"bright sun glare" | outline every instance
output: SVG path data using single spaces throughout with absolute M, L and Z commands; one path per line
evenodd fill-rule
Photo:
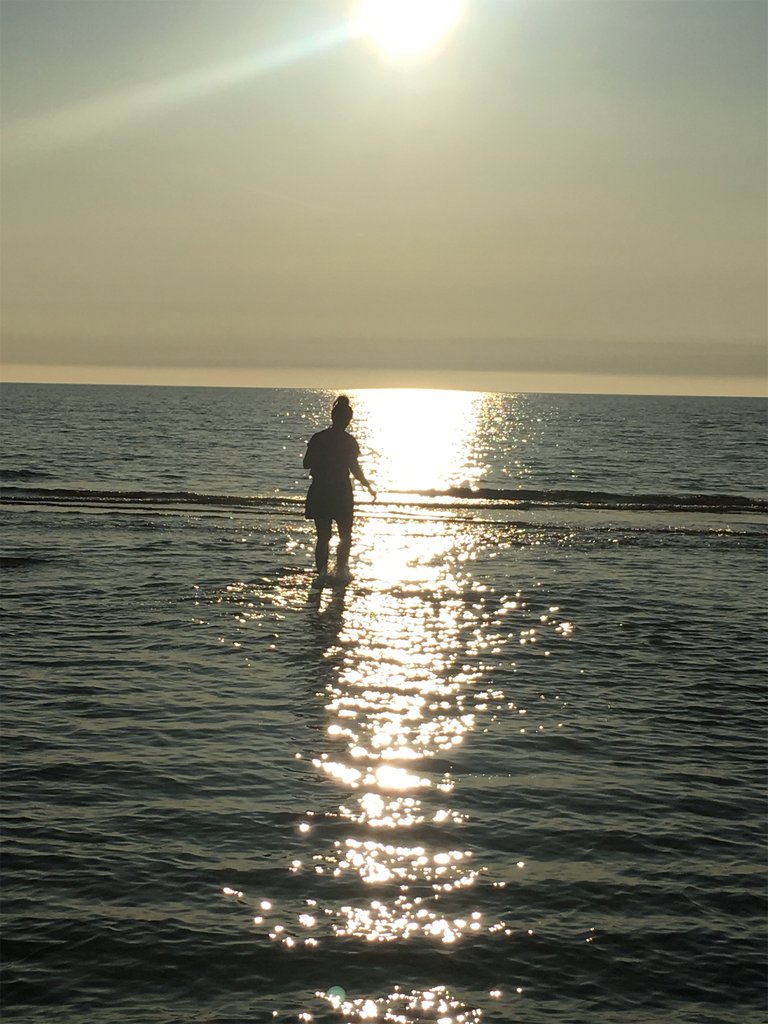
M 415 59 L 426 55 L 438 47 L 446 38 L 455 25 L 461 12 L 462 0 L 360 0 L 358 7 L 357 25 L 361 34 L 372 42 L 381 53 L 391 58 L 402 60 Z
M 479 463 L 474 441 L 485 402 L 484 396 L 478 393 L 421 389 L 370 389 L 352 393 L 356 425 L 352 428 L 362 445 L 366 464 L 374 476 L 381 491 L 404 491 L 474 485 L 485 468 Z

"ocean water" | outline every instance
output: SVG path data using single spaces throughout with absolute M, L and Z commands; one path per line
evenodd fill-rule
M 614 1024 L 756 1024 L 766 1019 L 765 609 L 766 405 L 748 400 L 366 391 L 352 394 L 364 466 L 380 490 L 375 505 L 359 493 L 351 586 L 311 592 L 313 527 L 303 519 L 303 450 L 309 435 L 327 424 L 329 392 L 5 385 L 2 394 L 2 609 L 3 1021 L 111 1024 L 266 1021 Z

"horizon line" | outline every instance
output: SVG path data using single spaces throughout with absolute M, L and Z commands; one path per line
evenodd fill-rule
M 596 373 L 547 371 L 431 370 L 374 370 L 361 367 L 340 371 L 326 367 L 272 368 L 240 370 L 191 367 L 121 367 L 97 365 L 37 364 L 9 363 L 0 365 L 0 383 L 37 384 L 235 388 L 287 388 L 324 390 L 411 389 L 470 391 L 489 393 L 612 394 L 621 395 L 689 397 L 768 398 L 768 377 L 681 375 Z

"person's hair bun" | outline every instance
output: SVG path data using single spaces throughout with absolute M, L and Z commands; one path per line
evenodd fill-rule
M 331 413 L 331 418 L 334 423 L 339 423 L 346 427 L 351 420 L 353 415 L 351 405 L 349 399 L 346 395 L 339 395 L 334 402 Z

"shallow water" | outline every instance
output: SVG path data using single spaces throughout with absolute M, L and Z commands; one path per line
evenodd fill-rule
M 757 1024 L 765 1009 L 764 612 L 765 515 L 760 402 L 556 396 L 421 396 L 432 426 L 400 428 L 403 396 L 360 394 L 355 430 L 382 491 L 380 503 L 359 505 L 353 585 L 311 592 L 312 527 L 301 518 L 300 452 L 328 402 L 325 393 L 6 388 L 4 403 L 14 441 L 5 457 L 4 578 L 4 1003 L 6 1019 L 22 1021 L 514 1021 Z M 548 501 L 545 490 L 674 496 L 673 505 Z M 406 493 L 463 486 L 537 491 L 541 501 L 480 500 Z M 682 499 L 700 494 L 751 498 L 744 510 L 720 501 L 705 510 Z

